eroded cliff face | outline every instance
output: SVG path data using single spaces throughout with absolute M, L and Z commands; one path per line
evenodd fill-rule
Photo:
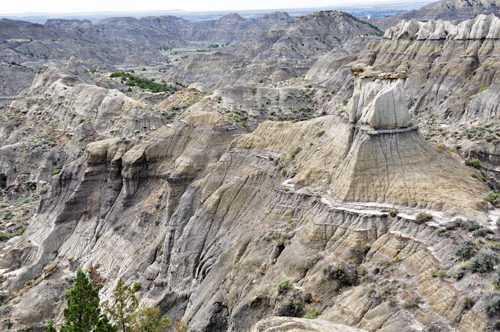
M 63 165 L 83 156 L 86 143 L 111 137 L 127 137 L 135 141 L 144 133 L 159 128 L 165 124 L 173 121 L 176 116 L 196 100 L 201 93 L 195 90 L 186 90 L 172 94 L 175 90 L 154 94 L 135 87 L 127 91 L 123 90 L 124 84 L 99 74 L 92 74 L 73 57 L 65 67 L 50 63 L 39 70 L 29 89 L 14 100 L 8 100 L 8 104 L 2 110 L 0 121 L 0 188 L 3 200 L 14 200 L 25 197 L 44 188 L 53 176 L 59 172 Z M 167 99 L 170 103 L 165 107 L 159 105 Z
M 383 40 L 369 43 L 361 53 L 355 56 L 338 57 L 335 52 L 324 55 L 311 69 L 306 76 L 306 80 L 338 91 L 329 106 L 339 104 L 343 98 L 347 99 L 352 96 L 354 89 L 354 81 L 348 77 L 349 68 L 359 65 L 371 65 L 376 72 L 393 71 L 405 72 L 409 78 L 404 86 L 406 94 L 407 105 L 415 123 L 419 125 L 426 139 L 434 142 L 439 146 L 455 149 L 464 157 L 479 158 L 483 165 L 483 176 L 493 185 L 498 174 L 499 159 L 498 144 L 500 138 L 497 134 L 498 116 L 496 109 L 498 104 L 496 46 L 498 42 L 498 26 L 500 19 L 493 15 L 478 15 L 476 18 L 464 21 L 456 25 L 442 20 L 423 22 L 414 20 L 402 22 L 386 31 Z
M 348 114 L 329 115 L 301 122 L 264 122 L 247 135 L 233 118 L 214 112 L 192 111 L 183 119 L 147 134 L 139 140 L 113 138 L 88 144 L 85 156 L 67 165 L 53 178 L 36 214 L 22 238 L 13 239 L 3 247 L 1 266 L 7 268 L 20 261 L 20 266 L 11 271 L 2 287 L 11 297 L 6 305 L 13 306 L 7 317 L 16 326 L 38 326 L 49 317 L 61 322 L 65 298 L 58 298 L 78 267 L 92 268 L 102 284 L 101 299 L 109 297 L 118 278 L 143 284 L 138 294 L 142 305 L 158 305 L 168 317 L 181 316 L 191 331 L 246 331 L 266 316 L 303 316 L 305 308 L 314 307 L 322 310 L 321 323 L 281 320 L 260 322 L 253 330 L 263 331 L 271 324 L 302 326 L 319 331 L 332 328 L 331 322 L 353 326 L 369 331 L 397 331 L 411 326 L 416 330 L 434 328 L 443 331 L 484 331 L 488 322 L 479 293 L 488 279 L 467 273 L 462 279 L 433 278 L 430 271 L 443 269 L 449 277 L 462 265 L 454 254 L 457 243 L 469 236 L 462 229 L 445 228 L 451 217 L 460 215 L 486 222 L 488 218 L 482 198 L 488 190 L 454 154 L 428 145 L 410 119 L 404 100 L 403 78 L 390 74 L 374 74 L 364 70 L 356 79 L 354 96 L 348 104 Z M 431 223 L 418 223 L 414 216 L 424 208 L 435 216 Z M 466 295 L 473 297 L 477 304 L 470 310 L 463 309 L 462 298 Z M 408 309 L 404 306 L 413 296 L 420 296 L 423 302 L 416 308 Z M 284 291 L 277 293 L 277 285 L 288 280 Z M 44 307 L 34 315 L 32 308 Z

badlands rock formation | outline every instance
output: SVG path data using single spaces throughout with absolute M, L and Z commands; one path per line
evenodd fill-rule
M 9 200 L 24 197 L 35 187 L 42 188 L 49 182 L 55 172 L 59 172 L 63 165 L 82 156 L 87 143 L 109 137 L 138 137 L 148 131 L 153 130 L 173 121 L 174 117 L 190 104 L 176 104 L 177 96 L 170 96 L 177 109 L 162 109 L 149 100 L 157 97 L 162 101 L 167 97 L 167 93 L 154 94 L 143 92 L 137 87 L 126 93 L 122 92 L 124 85 L 99 75 L 92 75 L 73 57 L 66 66 L 60 67 L 53 63 L 48 63 L 39 70 L 29 89 L 14 100 L 9 100 L 0 117 L 0 178 Z
M 301 16 L 282 24 L 277 24 L 261 34 L 231 45 L 226 49 L 211 55 L 199 54 L 193 55 L 169 71 L 165 77 L 167 81 L 180 81 L 188 83 L 197 82 L 202 82 L 212 89 L 232 85 L 256 84 L 260 81 L 271 82 L 277 82 L 288 79 L 296 75 L 303 75 L 312 66 L 319 56 L 333 49 L 339 54 L 343 55 L 357 53 L 365 46 L 368 41 L 376 39 L 381 32 L 374 26 L 347 14 L 334 11 L 322 11 Z
M 409 78 L 405 84 L 406 100 L 410 113 L 427 138 L 441 145 L 457 149 L 460 154 L 466 157 L 480 158 L 483 166 L 490 174 L 483 174 L 491 183 L 495 182 L 493 175 L 498 173 L 500 164 L 498 146 L 500 138 L 495 131 L 499 118 L 497 110 L 500 101 L 497 92 L 499 83 L 497 53 L 499 38 L 499 29 L 500 19 L 493 14 L 478 16 L 455 25 L 446 21 L 435 21 L 421 22 L 414 20 L 402 22 L 386 31 L 383 40 L 368 43 L 366 47 L 360 54 L 338 58 L 334 52 L 324 55 L 311 69 L 306 76 L 306 80 L 322 85 L 337 92 L 329 105 L 338 105 L 342 100 L 352 97 L 354 83 L 347 73 L 351 67 L 357 65 L 370 65 L 382 71 L 404 71 Z
M 118 277 L 123 277 L 128 283 L 140 281 L 143 288 L 137 293 L 142 305 L 158 305 L 170 318 L 179 315 L 188 325 L 189 331 L 250 331 L 276 331 L 272 326 L 323 331 L 343 324 L 369 331 L 395 331 L 427 328 L 442 331 L 485 331 L 489 320 L 478 292 L 486 286 L 486 280 L 468 272 L 460 280 L 449 277 L 461 266 L 454 253 L 457 244 L 468 236 L 463 229 L 443 227 L 452 215 L 463 215 L 480 220 L 487 220 L 482 198 L 488 190 L 481 180 L 470 177 L 471 170 L 460 162 L 458 156 L 427 143 L 410 119 L 404 100 L 404 74 L 378 73 L 361 66 L 356 72 L 354 96 L 348 104 L 348 114 L 329 115 L 302 122 L 265 122 L 246 135 L 235 119 L 215 112 L 191 111 L 185 118 L 144 135 L 141 139 L 112 138 L 88 144 L 85 156 L 67 164 L 51 181 L 36 214 L 22 237 L 13 239 L 3 249 L 0 266 L 8 268 L 18 261 L 21 266 L 11 268 L 3 287 L 11 297 L 0 309 L 12 307 L 6 318 L 16 327 L 39 327 L 49 317 L 60 323 L 66 298 L 60 296 L 77 268 L 92 269 L 102 283 L 101 299 L 108 299 Z M 322 313 L 318 323 L 275 318 L 256 323 L 267 316 L 303 316 L 306 310 Z M 434 222 L 417 222 L 414 217 L 423 207 L 434 214 Z M 477 302 L 471 310 L 463 309 L 462 300 L 466 294 Z M 432 278 L 432 270 L 446 270 L 445 278 Z
M 0 74 L 0 96 L 5 95 L 14 96 L 30 85 L 37 70 L 48 61 L 61 61 L 58 65 L 66 64 L 70 57 L 74 56 L 81 60 L 88 68 L 101 70 L 105 68 L 167 65 L 169 57 L 160 51 L 160 47 L 186 47 L 192 42 L 211 42 L 223 43 L 236 42 L 258 34 L 268 29 L 275 24 L 283 23 L 292 19 L 287 13 L 274 12 L 255 19 L 245 19 L 236 14 L 227 15 L 214 21 L 200 22 L 191 22 L 174 16 L 146 17 L 139 19 L 128 17 L 109 17 L 94 25 L 89 20 L 75 20 L 49 19 L 44 25 L 21 21 L 0 19 L 0 63 L 2 67 Z

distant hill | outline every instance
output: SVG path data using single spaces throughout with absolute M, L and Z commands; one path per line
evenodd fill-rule
M 186 83 L 203 82 L 211 89 L 225 86 L 229 84 L 239 85 L 269 81 L 276 82 L 306 73 L 320 56 L 333 49 L 344 55 L 359 52 L 368 41 L 378 37 L 382 32 L 376 27 L 349 14 L 335 11 L 320 11 L 295 18 L 294 20 L 272 26 L 269 30 L 240 42 L 232 44 L 227 48 L 213 54 L 198 54 L 192 55 L 167 73 L 165 79 L 172 82 L 177 81 Z
M 472 18 L 479 14 L 486 14 L 497 13 L 500 9 L 500 0 L 442 0 L 425 6 L 418 10 L 412 10 L 407 12 L 386 17 L 380 21 L 384 26 L 388 26 L 396 24 L 401 20 L 405 20 L 416 19 L 421 21 L 436 20 L 440 19 L 450 21 L 454 23 Z

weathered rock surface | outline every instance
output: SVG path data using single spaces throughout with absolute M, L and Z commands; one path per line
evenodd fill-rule
M 483 331 L 489 319 L 480 313 L 482 303 L 477 292 L 487 281 L 469 273 L 462 280 L 433 278 L 430 271 L 441 268 L 451 275 L 461 264 L 454 255 L 456 244 L 469 236 L 461 229 L 450 230 L 442 237 L 435 231 L 455 213 L 486 220 L 481 202 L 487 188 L 481 181 L 470 177 L 468 169 L 452 153 L 429 146 L 411 123 L 395 121 L 373 100 L 393 100 L 398 116 L 401 110 L 402 79 L 373 79 L 357 77 L 355 94 L 365 98 L 370 90 L 374 99 L 358 101 L 359 109 L 349 104 L 349 110 L 361 113 L 352 121 L 344 114 L 325 116 L 302 122 L 263 122 L 253 133 L 245 134 L 233 118 L 213 112 L 189 112 L 186 118 L 147 134 L 140 140 L 113 138 L 89 144 L 85 156 L 67 165 L 53 178 L 36 214 L 23 236 L 4 249 L 2 264 L 10 265 L 15 258 L 22 265 L 9 276 L 2 288 L 14 295 L 10 317 L 16 326 L 38 326 L 42 320 L 50 318 L 60 321 L 64 298 L 32 319 L 29 303 L 37 303 L 37 293 L 54 299 L 80 265 L 86 270 L 92 265 L 104 284 L 100 292 L 102 300 L 109 296 L 116 280 L 121 276 L 129 283 L 139 281 L 143 285 L 138 295 L 143 305 L 157 305 L 170 317 L 180 315 L 192 331 L 247 331 L 266 316 L 302 316 L 307 308 L 323 311 L 319 319 L 371 331 L 396 331 L 412 326 L 429 326 L 445 332 L 476 323 L 474 331 Z M 435 215 L 435 224 L 415 222 L 414 216 L 423 207 Z M 296 326 L 323 331 L 333 324 L 296 320 Z M 463 295 L 471 296 L 479 303 L 470 311 L 463 309 L 461 302 Z M 410 311 L 404 304 L 413 295 L 421 296 L 423 303 Z M 374 109 L 380 116 L 377 124 L 361 121 Z M 277 294 L 277 284 L 290 280 L 289 289 Z M 46 276 L 37 276 L 51 263 L 58 267 Z M 269 321 L 287 325 L 280 318 L 259 323 L 265 329 Z M 340 264 L 347 277 L 339 278 L 335 271 Z
M 29 87 L 36 73 L 34 69 L 16 65 L 4 64 L 0 64 L 0 97 L 16 97 L 19 92 Z
M 140 88 L 136 87 L 130 92 L 119 91 L 125 84 L 116 83 L 108 78 L 105 84 L 101 75 L 92 75 L 77 59 L 72 58 L 67 66 L 60 67 L 50 62 L 38 71 L 29 90 L 12 100 L 8 100 L 8 106 L 3 109 L 0 119 L 0 177 L 2 193 L 5 199 L 15 199 L 44 188 L 54 174 L 59 172 L 63 165 L 82 156 L 85 146 L 89 142 L 109 137 L 139 136 L 148 131 L 156 129 L 173 120 L 177 114 L 194 102 L 193 98 L 162 93 L 139 92 Z M 177 109 L 162 109 L 159 104 L 170 96 Z M 200 95 L 200 92 L 185 93 L 189 95 Z M 182 99 L 183 103 L 177 100 Z
M 343 331 L 348 332 L 362 332 L 363 330 L 347 326 L 326 321 L 284 317 L 275 317 L 263 320 L 258 323 L 252 328 L 251 332 L 266 332 L 283 331 L 296 332 L 300 331 L 323 332 L 339 332 Z

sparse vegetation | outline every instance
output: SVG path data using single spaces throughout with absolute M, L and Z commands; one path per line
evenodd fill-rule
M 491 316 L 497 315 L 500 314 L 500 292 L 495 290 L 493 291 L 488 291 L 484 293 L 483 298 L 484 303 L 487 313 Z
M 53 173 L 53 175 L 56 175 L 60 173 L 62 169 L 62 166 L 61 165 L 57 165 Z
M 419 224 L 432 220 L 433 217 L 432 214 L 428 213 L 424 211 L 422 211 L 416 216 L 416 220 Z
M 369 287 L 366 293 L 367 298 L 368 297 L 370 297 L 375 293 L 376 293 L 375 289 L 373 287 Z
M 317 316 L 321 314 L 321 310 L 317 308 L 310 306 L 306 311 L 306 316 L 305 314 L 304 318 L 309 319 L 313 319 L 317 317 Z
M 290 152 L 290 155 L 291 159 L 294 159 L 295 157 L 302 149 L 301 147 L 298 147 L 294 149 Z
M 483 273 L 493 270 L 494 265 L 498 262 L 498 255 L 490 249 L 484 249 L 480 251 L 467 263 L 466 268 L 472 272 L 476 272 Z
M 474 302 L 469 296 L 465 296 L 462 302 L 462 305 L 464 309 L 468 310 L 472 308 L 474 304 Z
M 490 192 L 484 197 L 484 201 L 485 201 L 492 204 L 496 204 L 499 200 L 499 194 L 496 192 Z
M 439 279 L 443 278 L 446 275 L 446 271 L 444 270 L 436 270 L 438 271 L 432 270 L 434 271 L 431 271 L 432 276 L 434 277 L 441 278 Z
M 325 130 L 320 130 L 322 131 L 318 131 L 315 135 L 317 137 L 321 137 L 325 132 Z
M 412 296 L 405 301 L 404 307 L 410 309 L 418 307 L 421 302 L 421 297 L 419 296 Z
M 465 160 L 465 164 L 468 166 L 469 166 L 473 167 L 477 169 L 481 169 L 482 167 L 482 166 L 479 160 L 474 158 L 468 158 Z
M 277 290 L 279 294 L 285 293 L 287 291 L 292 288 L 293 285 L 292 284 L 289 280 L 285 280 L 278 284 Z
M 231 113 L 229 113 L 225 115 L 232 118 L 233 118 L 237 124 L 241 129 L 245 130 L 245 128 L 241 120 L 241 116 L 237 114 Z
M 466 240 L 461 242 L 455 252 L 455 255 L 459 257 L 463 260 L 467 260 L 473 257 L 475 254 L 473 241 L 469 240 Z
M 144 90 L 149 89 L 153 93 L 165 92 L 169 92 L 173 93 L 178 90 L 171 85 L 167 85 L 165 84 L 157 83 L 149 79 L 143 78 L 136 76 L 129 74 L 131 73 L 119 72 L 115 72 L 110 75 L 111 78 L 121 78 L 123 83 L 129 86 L 137 86 Z M 177 82 L 175 84 L 183 87 L 183 85 Z
M 473 237 L 483 237 L 487 235 L 487 234 L 491 234 L 494 232 L 491 229 L 483 227 L 482 227 L 473 231 L 472 234 Z

